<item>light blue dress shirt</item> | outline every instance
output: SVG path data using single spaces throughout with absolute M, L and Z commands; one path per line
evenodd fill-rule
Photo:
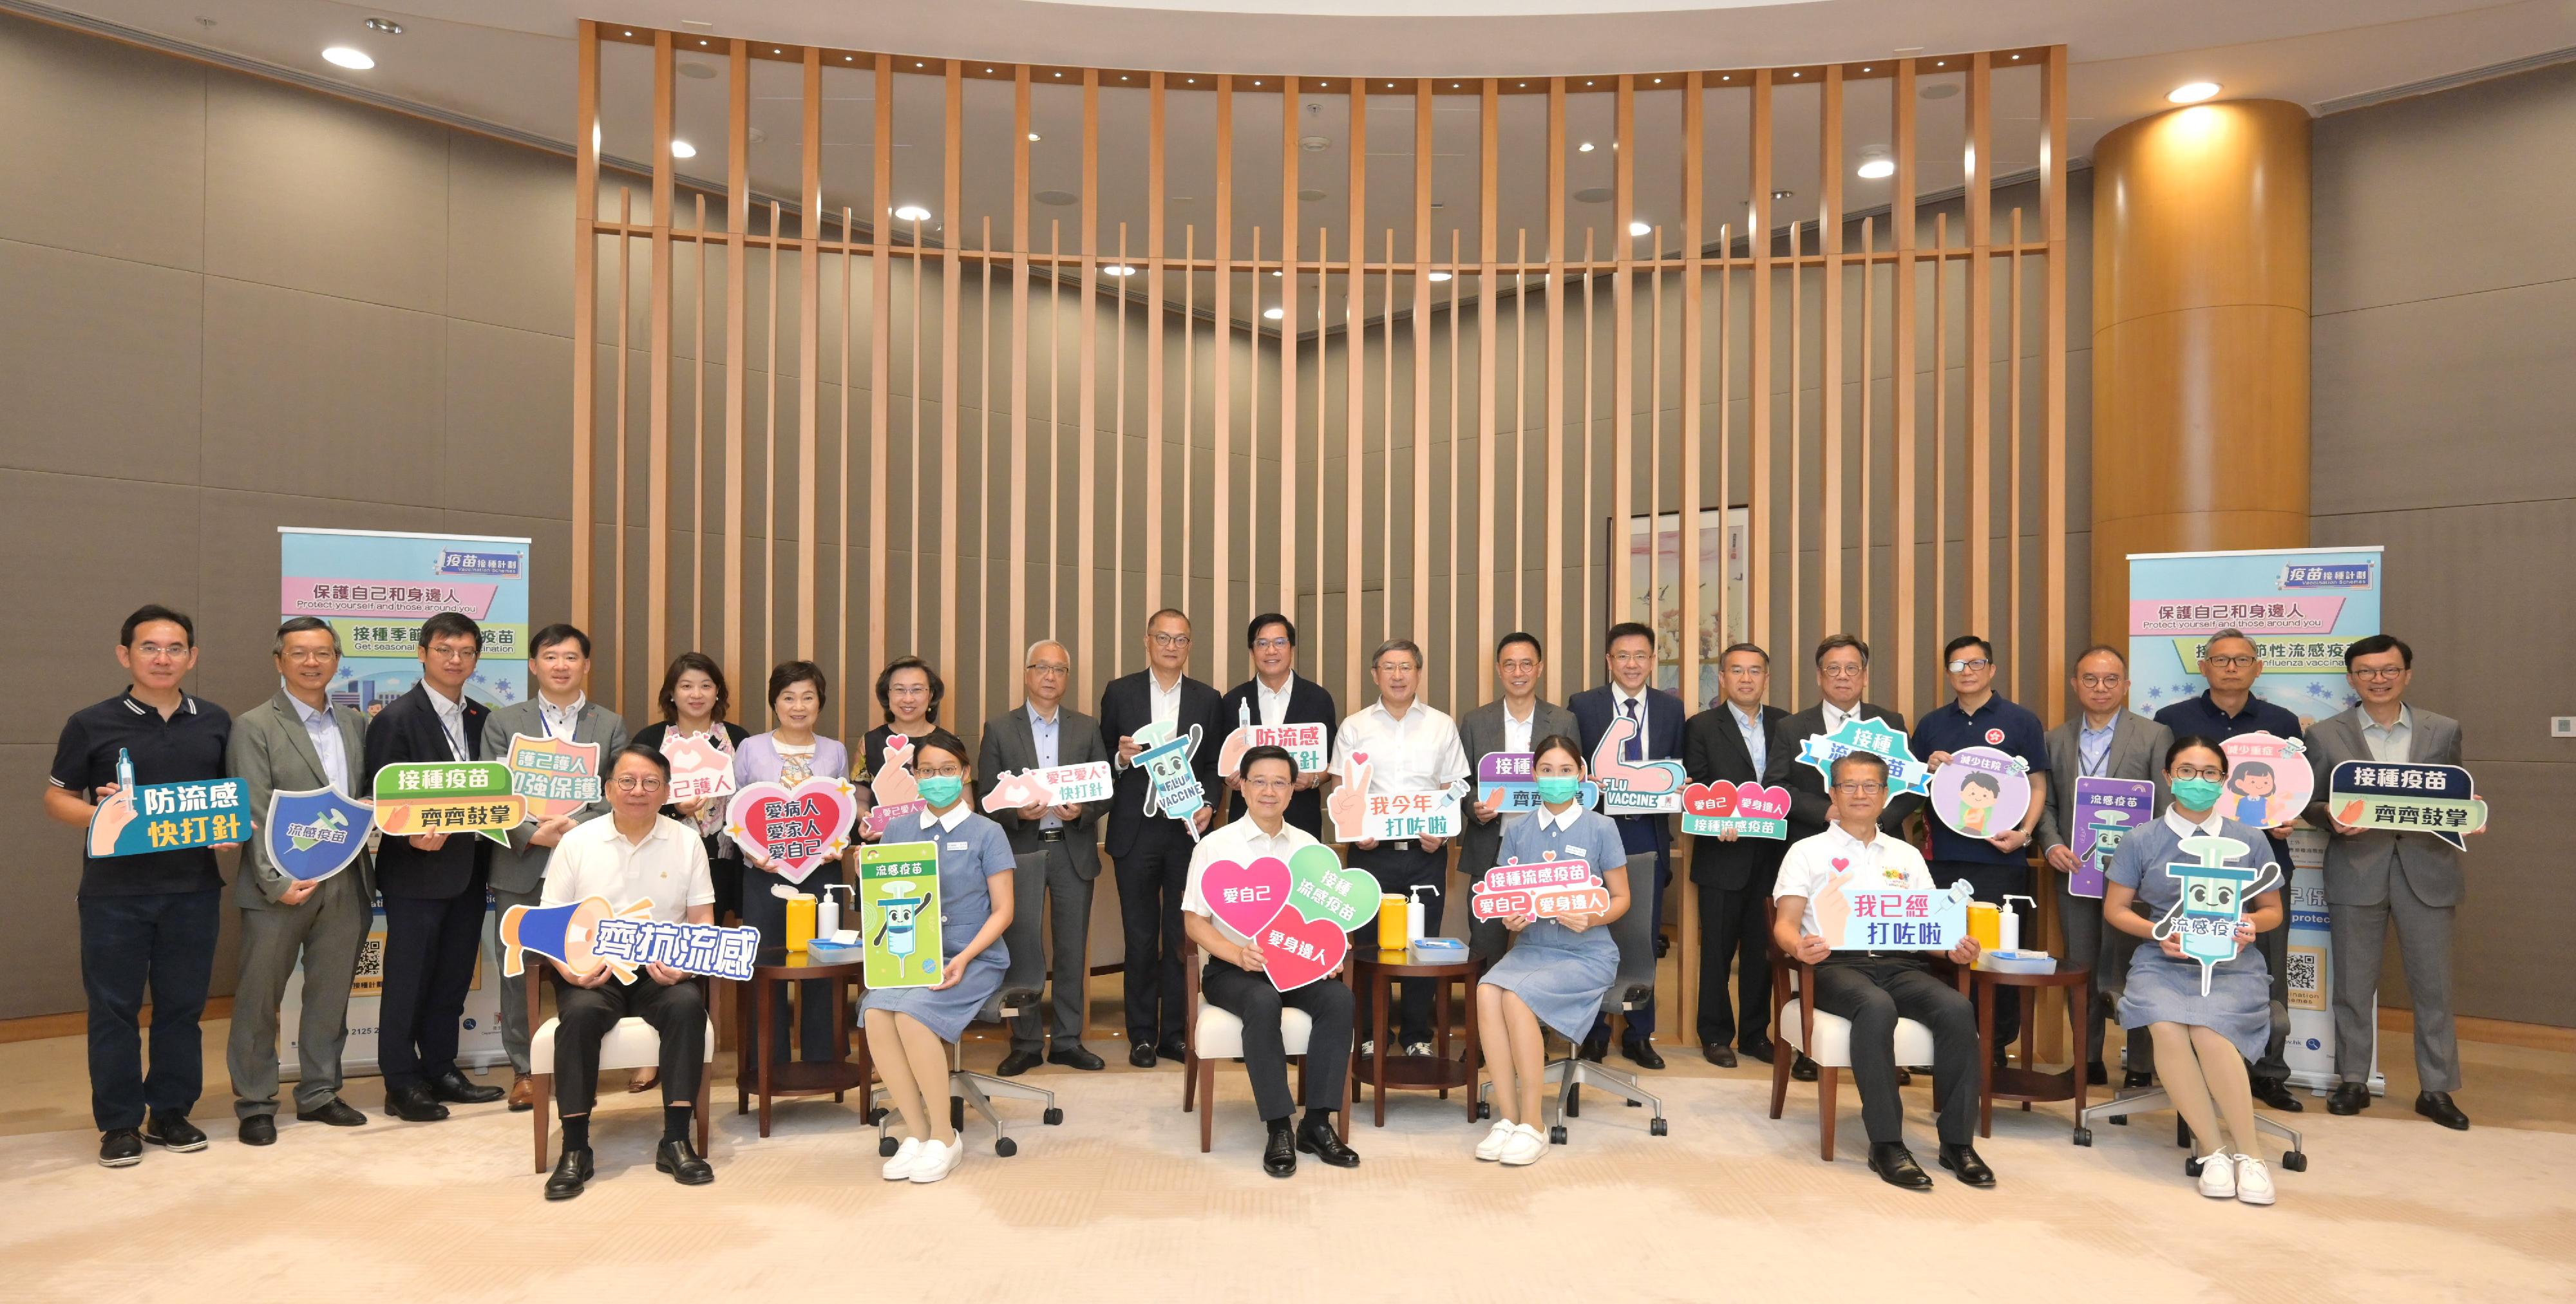
M 1057 716 L 1043 716 L 1032 705 L 1025 708 L 1030 721 L 1037 763 L 1040 768 L 1051 768 L 1059 765 L 1060 707 Z M 1050 810 L 1040 821 L 1041 830 L 1062 829 L 1063 821 Z
M 2097 729 L 2080 725 L 2078 736 L 2080 771 L 2083 776 L 2101 777 L 2106 770 L 2109 750 L 2116 730 L 2117 720 L 2116 714 L 2111 723 Z
M 348 762 L 340 731 L 328 708 L 317 710 L 290 694 L 288 696 L 333 787 L 343 795 L 353 798 L 357 796 L 350 783 Z

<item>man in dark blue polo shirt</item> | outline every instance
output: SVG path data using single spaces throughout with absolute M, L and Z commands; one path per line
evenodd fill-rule
M 139 1163 L 145 1141 L 176 1151 L 201 1150 L 207 1137 L 187 1119 L 203 1088 L 200 1015 L 206 1003 L 221 917 L 221 879 L 213 848 L 192 848 L 101 859 L 84 856 L 78 906 L 93 1115 L 102 1135 L 98 1162 L 113 1168 Z M 58 821 L 86 828 L 104 806 L 113 818 L 132 819 L 133 786 L 222 778 L 231 718 L 221 707 L 184 693 L 179 685 L 198 660 L 188 616 L 149 604 L 124 620 L 116 656 L 132 680 L 127 691 L 72 715 L 62 730 L 45 797 L 46 812 Z M 146 1077 L 139 1021 L 147 988 L 152 1002 L 150 1070 Z M 120 775 L 120 756 L 131 766 Z
M 2178 739 L 2195 735 L 2221 742 L 2241 734 L 2265 732 L 2284 739 L 2304 739 L 2301 721 L 2293 711 L 2255 696 L 2252 689 L 2263 668 L 2256 646 L 2241 630 L 2227 627 L 2211 635 L 2203 646 L 2198 668 L 2208 686 L 2203 694 L 2168 705 L 2153 717 Z M 2287 913 L 2278 927 L 2256 938 L 2270 972 L 2273 1019 L 2264 1054 L 2249 1073 L 2256 1098 L 2283 1112 L 2300 1112 L 2303 1106 L 2287 1086 L 2288 1068 L 2283 1052 L 2288 1030 Z M 2287 874 L 2291 865 L 2286 837 L 2293 823 L 2265 830 L 2274 862 Z
M 1943 660 L 1954 700 L 1925 714 L 1911 738 L 1911 751 L 1936 771 L 1955 752 L 1979 746 L 1997 749 L 2026 763 L 2032 791 L 2029 805 L 2018 825 L 1981 839 L 1954 831 L 1936 817 L 1929 821 L 1932 852 L 1927 868 L 1944 888 L 1964 879 L 1973 886 L 1975 899 L 2003 906 L 2005 894 L 2029 895 L 2028 841 L 2045 807 L 2048 766 L 2044 725 L 2034 713 L 1992 691 L 1996 672 L 1991 645 L 1979 635 L 1962 635 L 1946 644 Z M 2000 1063 L 2007 1046 L 2019 1036 L 2020 1002 L 2000 999 L 1996 1004 L 1994 1053 Z

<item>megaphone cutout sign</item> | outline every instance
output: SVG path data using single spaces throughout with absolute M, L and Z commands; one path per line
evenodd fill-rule
M 610 919 L 640 916 L 650 909 L 650 902 L 637 903 L 622 912 L 614 910 L 605 899 L 593 896 L 574 903 L 552 906 L 512 906 L 504 913 L 499 926 L 504 974 L 516 977 L 525 971 L 525 955 L 532 953 L 553 959 L 577 976 L 586 977 L 605 966 L 615 970 L 620 981 L 631 981 L 636 967 L 624 961 L 601 956 L 594 948 L 600 925 Z

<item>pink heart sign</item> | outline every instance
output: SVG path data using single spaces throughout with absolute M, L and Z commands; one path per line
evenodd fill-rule
M 1207 904 L 1221 924 L 1246 937 L 1256 936 L 1285 905 L 1292 876 L 1286 863 L 1277 857 L 1260 857 L 1247 865 L 1231 860 L 1218 860 L 1207 867 L 1200 887 Z
M 818 775 L 790 788 L 772 780 L 739 788 L 729 804 L 726 832 L 746 853 L 767 860 L 790 882 L 802 882 L 816 867 L 848 847 L 849 833 L 859 813 L 856 791 L 846 780 Z
M 1756 782 L 1736 783 L 1721 779 L 1709 784 L 1691 783 L 1683 789 L 1682 833 L 1713 837 L 1732 832 L 1738 838 L 1786 839 L 1789 796 L 1785 787 L 1766 787 Z
M 1276 988 L 1283 992 L 1295 990 L 1335 973 L 1347 954 L 1348 936 L 1333 920 L 1307 922 L 1293 910 L 1283 909 L 1251 936 L 1262 952 L 1265 970 Z

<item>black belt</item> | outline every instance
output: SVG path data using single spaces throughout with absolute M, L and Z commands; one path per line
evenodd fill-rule
M 1038 834 L 1038 839 L 1042 842 L 1065 842 L 1065 830 L 1061 828 L 1054 829 L 1041 829 Z
M 1379 844 L 1380 849 L 1386 850 L 1411 852 L 1416 849 L 1416 842 L 1412 840 L 1401 840 L 1399 841 L 1386 841 Z

